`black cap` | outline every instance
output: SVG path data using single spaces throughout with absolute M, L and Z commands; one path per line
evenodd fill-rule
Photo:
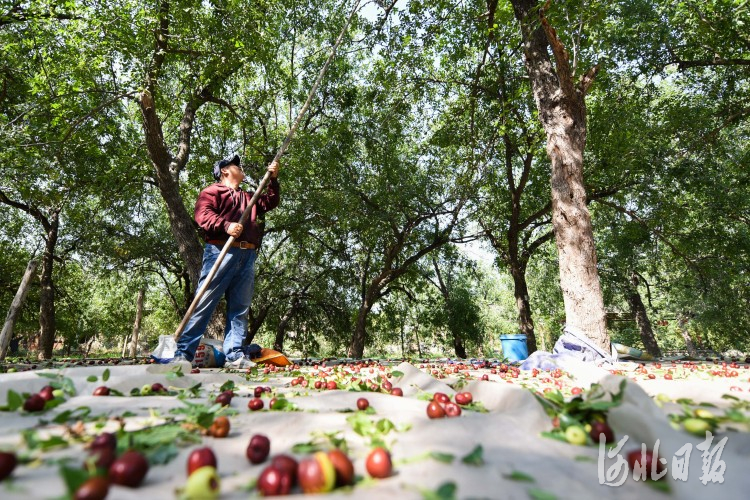
M 237 154 L 233 154 L 218 161 L 214 164 L 213 171 L 213 175 L 218 182 L 221 178 L 221 169 L 227 166 L 232 165 L 241 166 L 240 156 Z

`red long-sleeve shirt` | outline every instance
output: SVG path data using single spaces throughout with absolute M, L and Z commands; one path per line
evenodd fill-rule
M 203 231 L 203 235 L 206 240 L 219 240 L 226 241 L 229 237 L 227 230 L 230 223 L 239 222 L 241 216 L 251 199 L 253 194 L 244 191 L 240 188 L 235 190 L 221 183 L 215 183 L 202 190 L 196 202 L 194 216 L 195 220 Z M 259 247 L 263 234 L 263 226 L 257 222 L 259 217 L 278 206 L 280 199 L 280 187 L 278 179 L 271 178 L 266 192 L 259 197 L 251 212 L 249 220 L 244 226 L 242 234 L 235 240 L 250 242 Z

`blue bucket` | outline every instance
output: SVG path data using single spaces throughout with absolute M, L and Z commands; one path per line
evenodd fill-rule
M 524 360 L 528 357 L 527 338 L 525 334 L 505 334 L 500 336 L 501 345 L 504 357 L 511 361 L 520 361 Z

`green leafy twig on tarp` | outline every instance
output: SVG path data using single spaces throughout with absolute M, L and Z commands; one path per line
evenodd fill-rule
M 181 400 L 197 398 L 201 396 L 201 391 L 202 383 L 198 383 L 188 388 L 174 388 L 178 393 L 177 398 Z M 173 389 L 171 386 L 170 389 Z
M 50 381 L 49 385 L 56 389 L 62 390 L 65 395 L 69 397 L 75 396 L 76 394 L 75 386 L 71 378 L 63 376 L 61 372 L 53 373 L 42 372 L 37 374 L 38 376 L 49 379 Z
M 120 431 L 118 435 L 118 454 L 130 449 L 134 449 L 144 454 L 151 465 L 166 464 L 178 455 L 178 447 L 202 442 L 201 436 L 186 428 L 179 422 L 172 422 L 161 425 L 149 427 L 135 431 L 128 432 Z
M 82 406 L 75 409 L 62 411 L 52 419 L 52 422 L 59 424 L 64 424 L 70 421 L 74 422 L 95 420 L 101 418 L 98 416 L 90 417 L 92 411 L 90 407 Z M 40 424 L 44 425 L 46 422 L 40 420 Z
M 557 500 L 557 496 L 545 490 L 539 488 L 533 487 L 535 488 L 529 488 L 528 493 L 532 500 Z
M 280 396 L 275 399 L 274 403 L 269 405 L 269 409 L 273 411 L 281 411 L 292 412 L 301 411 L 296 404 L 283 397 Z
M 110 376 L 110 372 L 108 368 L 107 367 L 102 374 L 102 382 L 106 382 L 109 380 Z M 95 375 L 89 375 L 86 380 L 91 383 L 96 382 L 98 381 L 98 377 Z
M 534 483 L 535 479 L 528 474 L 518 471 L 512 471 L 511 473 L 503 476 L 505 478 L 513 481 L 524 482 Z
M 76 391 L 72 379 L 64 376 L 60 373 L 37 372 L 37 376 L 44 378 L 49 379 L 49 385 L 54 389 L 54 397 L 44 403 L 44 411 L 54 408 L 64 403 L 66 400 L 64 396 L 71 397 L 76 395 Z M 6 404 L 0 407 L 0 411 L 14 412 L 23 407 L 24 403 L 32 394 L 23 392 L 25 393 L 20 394 L 12 389 L 7 390 Z
M 178 364 L 173 368 L 165 375 L 166 379 L 170 381 L 185 376 L 183 372 L 182 371 L 182 365 Z
M 489 413 L 489 410 L 487 410 L 481 401 L 472 401 L 472 403 L 465 405 L 460 405 L 462 410 L 478 412 L 479 413 Z
M 391 431 L 400 432 L 405 432 L 411 428 L 411 424 L 405 424 L 398 427 L 390 420 L 384 418 L 377 420 L 372 419 L 362 412 L 358 412 L 346 418 L 347 422 L 356 433 L 368 440 L 371 447 L 383 447 L 389 450 L 390 446 L 386 444 L 385 438 Z
M 69 441 L 63 437 L 53 435 L 46 438 L 40 437 L 39 433 L 32 429 L 27 429 L 20 432 L 26 446 L 31 451 L 37 450 L 44 451 L 55 448 L 64 448 L 69 446 Z
M 455 456 L 453 454 L 433 451 L 427 451 L 420 454 L 394 461 L 394 466 L 400 466 L 423 461 L 428 459 L 432 459 L 442 463 L 449 464 L 455 460 Z
M 72 468 L 62 464 L 59 469 L 59 473 L 62 478 L 67 490 L 68 496 L 65 498 L 72 498 L 75 493 L 81 485 L 87 481 L 93 474 L 84 468 Z
M 542 436 L 566 442 L 565 432 L 568 427 L 577 426 L 583 428 L 595 420 L 606 422 L 607 414 L 610 409 L 621 405 L 623 399 L 627 381 L 622 379 L 618 392 L 613 394 L 608 392 L 599 384 L 592 384 L 585 397 L 577 396 L 567 401 L 560 391 L 550 391 L 542 394 L 534 393 L 535 398 L 542 406 L 547 414 L 556 421 L 555 428 L 551 431 L 541 432 Z M 587 434 L 587 443 L 595 444 L 593 440 Z
M 477 445 L 470 453 L 462 458 L 462 462 L 467 465 L 480 466 L 484 464 L 483 453 L 483 448 L 481 445 Z
M 221 386 L 219 390 L 219 392 L 231 391 L 235 391 L 236 387 L 235 383 L 231 380 L 226 380 Z
M 224 407 L 220 404 L 207 405 L 196 403 L 192 403 L 183 400 L 182 402 L 187 406 L 180 408 L 174 408 L 169 411 L 173 414 L 185 416 L 185 423 L 196 425 L 202 428 L 209 428 L 218 414 L 232 415 L 237 413 L 237 411 L 228 407 Z
M 457 498 L 457 487 L 455 483 L 451 481 L 442 483 L 436 490 L 418 488 L 424 500 L 453 500 Z
M 671 494 L 671 487 L 669 482 L 664 480 L 657 480 L 647 479 L 644 483 L 649 486 L 653 489 L 661 492 L 667 494 Z
M 0 411 L 5 411 L 12 412 L 16 411 L 24 405 L 24 399 L 22 395 L 10 389 L 7 392 L 6 401 L 6 405 L 0 407 Z
M 336 448 L 341 450 L 345 453 L 348 453 L 348 445 L 346 439 L 342 436 L 340 431 L 328 432 L 317 431 L 312 433 L 312 440 L 305 442 L 296 444 L 292 446 L 292 452 L 299 454 L 310 454 L 319 451 L 326 451 Z

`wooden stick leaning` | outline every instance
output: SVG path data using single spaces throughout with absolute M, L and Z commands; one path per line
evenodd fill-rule
M 321 69 L 314 84 L 309 93 L 305 102 L 272 162 L 278 162 L 288 147 L 303 117 L 311 104 L 312 99 L 337 51 L 359 6 L 360 0 L 357 0 L 325 63 Z M 174 334 L 175 342 L 179 339 L 186 325 L 209 286 L 225 256 L 235 239 L 233 235 L 226 242 L 212 268 L 194 298 L 186 313 Z M 252 209 L 272 175 L 267 170 L 265 174 L 238 222 L 244 226 L 250 215 Z

